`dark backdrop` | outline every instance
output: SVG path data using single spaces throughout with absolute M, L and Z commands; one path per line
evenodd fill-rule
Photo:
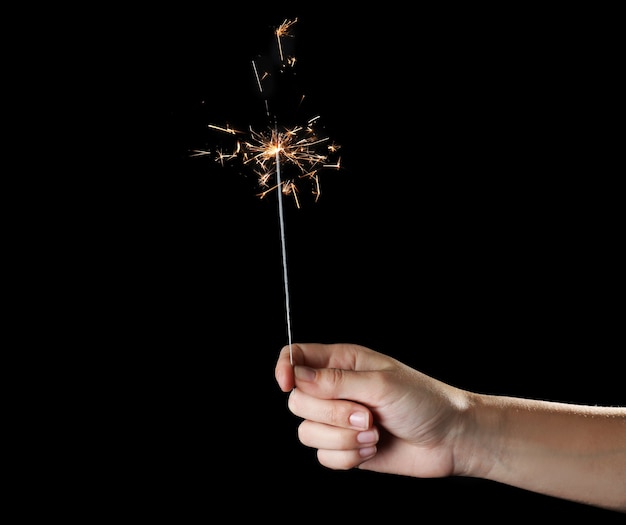
M 611 129 L 617 98 L 610 68 L 592 48 L 594 25 L 573 14 L 455 11 L 407 13 L 404 8 L 337 12 L 330 7 L 248 8 L 240 5 L 223 15 L 214 10 L 165 9 L 142 20 L 133 52 L 139 89 L 129 86 L 129 99 L 138 111 L 129 131 L 138 141 L 121 200 L 123 224 L 116 248 L 112 287 L 120 294 L 111 325 L 126 329 L 123 373 L 135 391 L 127 423 L 131 430 L 121 448 L 130 458 L 119 478 L 128 499 L 156 512 L 296 520 L 301 516 L 364 518 L 376 512 L 389 522 L 411 516 L 469 517 L 498 523 L 512 515 L 523 518 L 578 516 L 611 520 L 613 514 L 476 479 L 417 480 L 356 471 L 332 472 L 318 465 L 313 452 L 297 443 L 297 424 L 272 376 L 277 353 L 287 342 L 276 193 L 259 200 L 252 172 L 241 165 L 220 166 L 211 156 L 192 157 L 193 149 L 214 150 L 230 137 L 208 129 L 208 125 L 265 126 L 263 101 L 254 86 L 251 59 L 274 48 L 273 29 L 285 19 L 293 19 L 296 65 L 271 101 L 276 111 L 287 113 L 293 92 L 305 94 L 311 111 L 321 115 L 327 134 L 341 146 L 342 169 L 322 172 L 322 198 L 315 204 L 304 191 L 300 210 L 284 199 L 293 336 L 295 342 L 354 342 L 382 351 L 446 382 L 482 392 L 596 404 L 626 404 L 619 356 L 624 347 L 621 200 L 617 191 L 616 142 Z

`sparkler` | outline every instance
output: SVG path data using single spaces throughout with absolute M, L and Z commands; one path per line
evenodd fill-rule
M 262 199 L 275 190 L 277 194 L 286 318 L 288 342 L 290 353 L 290 360 L 293 365 L 291 318 L 284 215 L 283 208 L 283 195 L 290 195 L 297 208 L 301 207 L 299 195 L 300 188 L 304 183 L 308 183 L 315 202 L 320 198 L 321 190 L 319 176 L 322 169 L 340 169 L 340 157 L 335 158 L 340 148 L 327 137 L 318 134 L 317 129 L 320 119 L 319 115 L 308 119 L 302 124 L 289 127 L 279 126 L 276 118 L 262 131 L 255 131 L 250 126 L 247 133 L 230 127 L 209 124 L 209 128 L 238 137 L 233 150 L 228 153 L 221 150 L 216 151 L 215 160 L 223 166 L 228 162 L 236 160 L 253 167 L 260 190 L 257 196 Z M 295 66 L 296 58 L 286 52 L 284 39 L 293 37 L 290 31 L 297 19 L 285 19 L 274 31 L 278 53 L 279 73 L 283 74 Z M 252 59 L 252 67 L 257 86 L 263 98 L 267 117 L 271 117 L 267 93 L 264 88 L 266 81 L 272 77 L 272 72 L 259 69 L 257 62 Z M 208 150 L 194 150 L 191 156 L 203 156 L 213 154 Z

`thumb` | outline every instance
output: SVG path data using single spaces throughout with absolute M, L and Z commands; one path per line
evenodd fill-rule
M 357 371 L 334 368 L 324 368 L 316 369 L 298 365 L 294 366 L 295 386 L 306 394 L 322 399 L 347 399 L 369 405 L 378 397 L 379 390 L 375 377 L 376 371 Z

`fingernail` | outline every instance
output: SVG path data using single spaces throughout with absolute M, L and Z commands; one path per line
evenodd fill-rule
M 359 453 L 360 457 L 365 458 L 371 457 L 372 456 L 376 454 L 377 450 L 375 446 L 370 446 L 372 447 L 366 447 L 359 449 Z
M 314 381 L 316 374 L 315 370 L 311 368 L 303 366 L 294 366 L 295 378 L 305 381 Z
M 349 420 L 350 424 L 356 427 L 364 429 L 368 429 L 368 421 L 367 414 L 363 412 L 355 412 L 349 416 Z
M 377 432 L 374 430 L 367 430 L 369 431 L 360 432 L 357 436 L 357 441 L 360 443 L 375 443 L 377 440 Z

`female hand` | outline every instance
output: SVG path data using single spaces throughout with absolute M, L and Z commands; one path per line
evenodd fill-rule
M 317 457 L 321 464 L 332 469 L 350 469 L 358 466 L 362 469 L 424 477 L 448 476 L 455 473 L 455 426 L 459 421 L 459 414 L 467 405 L 465 393 L 419 372 L 390 357 L 361 346 L 352 344 L 292 344 L 293 366 L 290 361 L 289 346 L 282 349 L 275 370 L 276 379 L 283 392 L 291 391 L 288 403 L 289 410 L 304 420 L 298 430 L 299 439 L 304 445 L 318 449 Z

